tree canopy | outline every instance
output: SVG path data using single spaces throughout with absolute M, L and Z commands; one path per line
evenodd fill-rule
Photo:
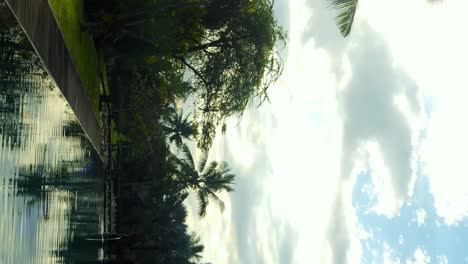
M 190 190 L 194 192 L 199 204 L 199 215 L 205 215 L 209 202 L 216 202 L 223 210 L 224 204 L 220 198 L 219 193 L 233 191 L 234 176 L 226 162 L 207 162 L 207 152 L 220 126 L 224 131 L 228 118 L 241 116 L 250 105 L 263 103 L 268 98 L 267 89 L 281 76 L 283 64 L 278 53 L 285 41 L 286 35 L 273 15 L 273 0 L 87 0 L 87 21 L 83 22 L 82 29 L 91 32 L 96 43 L 104 52 L 107 64 L 112 70 L 113 87 L 118 87 L 115 101 L 121 104 L 116 116 L 116 124 L 125 139 L 125 145 L 121 146 L 125 159 L 124 173 L 133 181 L 145 181 L 137 189 L 151 188 L 146 192 L 139 192 L 136 196 L 129 192 L 126 200 L 136 205 L 140 203 L 148 213 L 141 216 L 136 224 L 126 224 L 129 229 L 153 230 L 155 232 L 144 232 L 140 241 L 147 241 L 140 248 L 161 253 L 157 262 L 172 263 L 186 263 L 182 259 L 198 262 L 201 250 L 196 239 L 191 240 L 184 225 L 185 211 L 182 204 Z M 199 162 L 195 163 L 188 147 L 184 144 L 187 139 L 197 140 L 203 154 Z M 171 141 L 181 150 L 181 158 L 169 152 Z M 173 243 L 163 243 L 166 236 L 171 236 Z
M 184 80 L 189 85 L 185 86 L 195 98 L 193 110 L 200 131 L 198 139 L 199 147 L 208 149 L 215 135 L 217 127 L 224 124 L 227 118 L 234 116 L 241 116 L 248 105 L 256 100 L 261 103 L 268 99 L 267 90 L 279 77 L 282 71 L 282 62 L 278 53 L 278 48 L 285 43 L 285 32 L 278 24 L 273 14 L 273 0 L 266 0 L 247 1 L 243 0 L 141 0 L 137 1 L 123 1 L 111 16 L 103 11 L 97 12 L 84 27 L 92 31 L 96 39 L 116 56 L 127 55 L 127 62 L 138 64 L 139 71 L 149 67 L 152 74 L 162 74 L 156 65 L 169 60 L 185 69 Z
M 201 134 L 199 146 L 205 149 L 209 147 L 215 134 L 215 127 L 224 123 L 226 118 L 236 115 L 241 116 L 246 107 L 256 99 L 261 103 L 267 99 L 267 90 L 272 83 L 278 79 L 282 71 L 282 63 L 277 53 L 276 44 L 285 40 L 285 34 L 277 24 L 272 12 L 273 3 L 266 0 L 258 1 L 242 1 L 236 6 L 236 10 L 226 9 L 225 13 L 218 12 L 209 19 L 210 24 L 216 25 L 215 29 L 207 31 L 202 44 L 189 48 L 174 57 L 184 64 L 193 74 L 191 79 L 198 99 L 195 105 L 196 117 L 201 119 Z

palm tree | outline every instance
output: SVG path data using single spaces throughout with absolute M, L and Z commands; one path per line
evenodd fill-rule
M 199 214 L 201 217 L 205 216 L 207 207 L 211 199 L 218 203 L 219 206 L 222 212 L 225 206 L 223 201 L 218 197 L 218 193 L 224 191 L 230 192 L 235 190 L 232 187 L 234 181 L 235 175 L 230 173 L 231 170 L 226 162 L 220 162 L 214 161 L 207 163 L 208 153 L 205 151 L 202 152 L 202 156 L 196 166 L 189 148 L 184 144 L 181 149 L 183 155 L 183 159 L 177 159 L 178 161 L 177 183 L 180 189 L 192 189 L 195 193 L 197 197 L 199 205 Z
M 341 34 L 345 37 L 347 37 L 351 30 L 353 23 L 358 3 L 358 0 L 329 0 L 331 5 L 336 11 L 336 22 Z M 442 0 L 425 0 L 430 4 L 434 4 L 440 2 Z
M 169 114 L 167 118 L 166 123 L 163 127 L 165 133 L 167 133 L 170 143 L 175 142 L 179 148 L 183 143 L 182 139 L 184 138 L 188 139 L 193 137 L 197 135 L 197 128 L 194 122 L 188 120 L 189 116 L 188 115 L 184 117 L 183 111 L 178 112 L 173 108 L 169 108 Z

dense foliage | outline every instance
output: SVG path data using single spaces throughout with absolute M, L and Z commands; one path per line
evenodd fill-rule
M 160 92 L 167 93 L 171 90 L 172 95 L 185 100 L 189 95 L 196 98 L 191 109 L 198 125 L 198 146 L 204 149 L 209 148 L 216 133 L 216 128 L 224 124 L 227 118 L 242 114 L 246 107 L 255 100 L 262 102 L 267 99 L 267 89 L 281 74 L 282 64 L 277 52 L 277 43 L 284 43 L 285 35 L 273 15 L 273 2 L 269 0 L 248 1 L 240 0 L 181 0 L 176 2 L 169 0 L 142 0 L 136 1 L 124 0 L 115 5 L 109 4 L 89 12 L 89 21 L 82 26 L 93 34 L 98 44 L 106 50 L 108 57 L 128 66 L 131 70 L 137 72 L 141 78 L 152 80 Z
M 134 241 L 125 247 L 129 250 L 123 258 L 146 263 L 200 263 L 203 247 L 195 235 L 188 233 L 185 222 L 187 211 L 183 204 L 191 191 L 199 203 L 199 216 L 207 215 L 207 205 L 214 200 L 223 210 L 224 206 L 219 193 L 233 191 L 234 176 L 226 162 L 208 161 L 208 151 L 219 127 L 225 128 L 226 120 L 233 116 L 240 116 L 253 101 L 261 103 L 268 99 L 266 90 L 281 74 L 282 64 L 277 52 L 286 37 L 273 15 L 273 2 L 269 0 L 246 1 L 242 0 L 86 0 L 85 5 L 87 20 L 82 23 L 82 29 L 91 33 L 98 47 L 103 50 L 109 70 L 113 113 L 114 141 L 118 150 L 125 187 L 122 196 L 122 213 L 121 226 L 122 232 L 133 235 Z M 195 140 L 202 154 L 199 160 L 195 161 L 187 142 Z

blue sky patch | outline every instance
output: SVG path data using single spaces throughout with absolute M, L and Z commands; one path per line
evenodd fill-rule
M 414 195 L 411 201 L 405 203 L 397 216 L 390 218 L 376 213 L 370 210 L 377 202 L 375 197 L 370 197 L 366 189 L 372 186 L 371 175 L 367 172 L 358 176 L 353 192 L 352 202 L 360 225 L 370 236 L 360 241 L 363 252 L 362 263 L 382 263 L 386 244 L 393 250 L 393 256 L 398 258 L 403 263 L 412 256 L 417 248 L 425 250 L 433 263 L 438 263 L 444 255 L 449 263 L 468 263 L 468 252 L 466 248 L 468 241 L 468 221 L 463 221 L 450 226 L 444 223 L 444 219 L 437 215 L 433 196 L 430 192 L 428 178 L 419 174 L 417 180 Z M 422 208 L 426 214 L 424 224 L 418 225 L 417 214 Z

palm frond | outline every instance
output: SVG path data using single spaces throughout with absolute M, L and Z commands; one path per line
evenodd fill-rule
M 189 193 L 187 192 L 183 192 L 177 199 L 174 203 L 173 206 L 174 209 L 180 206 L 185 200 L 188 197 Z
M 426 0 L 427 3 L 432 6 L 432 5 L 439 4 L 440 4 L 444 1 L 442 0 Z
M 223 201 L 212 191 L 208 189 L 207 191 L 210 198 L 214 200 L 218 205 L 221 211 L 223 212 L 225 209 L 225 205 Z
M 341 33 L 344 37 L 348 36 L 351 30 L 353 23 L 357 7 L 358 0 L 330 0 L 331 5 L 336 11 L 336 23 Z
M 199 206 L 199 215 L 200 217 L 204 217 L 206 214 L 206 210 L 208 205 L 208 201 L 207 198 L 204 193 L 203 190 L 199 190 L 197 193 L 197 198 Z
M 223 177 L 224 184 L 223 185 L 223 189 L 228 192 L 233 192 L 234 190 L 234 188 L 230 186 L 234 184 L 234 180 L 236 176 L 233 174 L 225 174 Z
M 191 258 L 192 258 L 199 261 L 202 259 L 202 255 L 201 254 L 204 250 L 204 246 L 201 242 L 201 240 L 199 236 L 197 236 L 195 232 L 191 232 L 189 236 L 190 236 L 190 240 L 189 241 L 191 253 Z
M 173 106 L 169 107 L 168 106 L 167 110 L 169 117 L 172 117 L 177 115 L 177 111 L 175 107 Z
M 224 161 L 219 164 L 219 168 L 218 169 L 220 174 L 224 174 L 230 172 L 231 170 L 231 169 L 228 164 L 228 163 Z
M 191 168 L 195 170 L 196 168 L 194 164 L 194 160 L 189 148 L 188 147 L 186 144 L 183 144 L 182 147 L 182 152 L 184 156 L 184 160 L 186 161 L 187 165 L 189 165 Z
M 175 142 L 179 148 L 182 143 L 183 139 L 190 139 L 196 136 L 198 131 L 195 123 L 189 120 L 190 115 L 184 116 L 183 110 L 178 111 L 174 108 L 170 107 L 168 111 L 168 116 L 164 118 L 163 131 L 169 138 L 169 143 Z
M 198 169 L 197 167 L 198 172 L 202 173 L 206 165 L 208 158 L 208 152 L 204 150 L 202 150 L 202 154 L 198 163 Z
M 201 173 L 201 176 L 204 177 L 209 177 L 211 174 L 216 173 L 216 168 L 218 167 L 219 163 L 216 161 L 211 161 L 208 166 L 207 165 Z
M 180 135 L 176 133 L 172 134 L 169 138 L 169 142 L 175 142 L 176 146 L 180 147 L 181 146 L 183 142 L 182 143 L 182 139 Z

